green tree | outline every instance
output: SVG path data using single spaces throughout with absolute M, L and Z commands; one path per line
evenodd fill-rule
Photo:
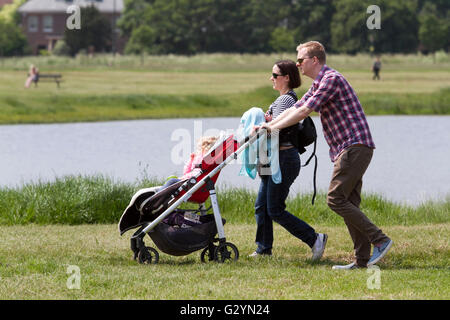
M 0 11 L 0 57 L 4 56 L 21 55 L 27 52 L 28 48 L 27 42 L 25 36 L 22 31 L 19 25 L 20 21 L 20 15 L 17 11 L 18 7 L 26 1 L 23 0 L 15 0 L 13 3 L 5 5 Z
M 418 26 L 419 24 L 416 12 L 417 6 L 416 1 L 408 0 L 400 0 L 396 1 L 382 0 L 379 5 L 380 6 L 382 19 L 381 24 L 381 30 L 370 30 L 375 37 L 375 51 L 380 52 L 401 53 L 416 52 L 419 44 L 418 35 Z
M 288 52 L 295 53 L 296 43 L 294 35 L 294 31 L 288 29 L 284 27 L 276 27 L 272 32 L 270 38 L 269 44 L 274 52 Z
M 419 44 L 419 12 L 431 2 L 436 6 L 437 16 L 447 39 L 443 47 L 450 46 L 450 0 L 378 0 L 374 3 L 381 8 L 381 30 L 369 30 L 366 23 L 369 17 L 366 9 L 375 2 L 371 0 L 197 0 L 126 0 L 124 13 L 119 23 L 122 32 L 131 39 L 127 50 L 135 53 L 142 51 L 158 54 L 172 53 L 183 54 L 193 54 L 201 52 L 246 52 L 253 53 L 285 50 L 290 51 L 301 42 L 316 40 L 324 44 L 328 51 L 334 52 L 355 53 L 369 50 L 373 44 L 376 52 L 415 52 Z M 434 20 L 424 18 L 424 27 L 429 31 Z
M 53 55 L 60 56 L 69 56 L 71 52 L 70 47 L 66 44 L 64 40 L 59 40 L 56 44 L 52 52 Z
M 254 53 L 284 50 L 293 51 L 300 40 L 306 38 L 304 30 L 308 28 L 316 32 L 312 35 L 318 40 L 327 42 L 330 37 L 328 27 L 332 11 L 331 0 L 318 0 L 318 6 L 313 5 L 310 0 L 243 0 L 136 0 L 125 2 L 125 11 L 119 23 L 122 32 L 129 37 L 131 42 L 127 48 L 133 53 L 143 48 L 148 52 L 159 53 L 174 53 L 189 54 L 201 52 L 247 52 Z M 142 28 L 144 24 L 154 37 L 145 39 L 140 31 L 134 31 Z M 307 24 L 303 21 L 308 17 Z
M 343 53 L 355 53 L 365 48 L 369 48 L 367 33 L 366 18 L 367 20 L 366 11 L 367 6 L 364 1 L 356 0 L 336 0 L 335 5 L 336 11 L 333 16 L 330 27 L 331 27 L 331 44 L 335 51 Z
M 131 54 L 154 53 L 158 53 L 154 51 L 154 47 L 153 45 L 156 39 L 155 30 L 147 25 L 142 25 L 132 30 L 130 38 L 126 45 L 125 52 L 127 54 Z
M 120 29 L 123 35 L 127 37 L 131 37 L 133 30 L 134 30 L 143 25 L 150 22 L 146 20 L 146 16 L 148 16 L 148 9 L 150 9 L 153 2 L 153 0 L 125 0 L 124 7 L 125 5 L 124 11 L 120 19 L 118 20 L 117 25 Z
M 331 23 L 331 30 L 332 44 L 334 49 L 339 52 L 352 53 L 369 50 L 371 43 L 370 39 L 372 37 L 376 52 L 412 52 L 416 50 L 418 45 L 418 37 L 417 35 L 418 23 L 416 12 L 417 5 L 416 1 L 408 0 L 399 0 L 395 1 L 383 0 L 376 1 L 381 13 L 381 29 L 369 30 L 366 23 L 369 16 L 366 11 L 373 1 L 369 0 L 338 0 L 333 2 L 336 10 Z
M 0 19 L 0 56 L 6 56 L 21 55 L 25 53 L 27 48 L 27 42 L 25 37 L 22 32 L 21 28 L 13 23 L 7 23 Z
M 419 32 L 419 39 L 425 50 L 433 53 L 440 49 L 447 49 L 446 46 L 448 46 L 449 27 L 448 16 L 448 10 L 445 14 L 444 18 L 439 17 L 439 14 L 436 5 L 430 2 L 426 2 L 424 5 L 420 13 L 419 18 L 420 23 Z
M 18 11 L 19 7 L 27 1 L 25 0 L 14 0 L 11 4 L 7 4 L 3 6 L 0 10 L 0 18 L 3 22 L 15 24 L 17 25 L 20 24 L 21 19 L 20 14 Z
M 206 14 L 206 19 L 202 19 L 201 11 L 198 11 L 199 21 L 203 21 L 199 26 L 200 31 L 197 35 L 202 41 L 201 51 L 208 52 L 237 52 L 241 53 L 250 52 L 258 52 L 257 44 L 254 40 L 253 30 L 249 21 L 251 15 L 252 1 L 226 0 L 217 0 L 215 1 L 209 1 L 209 8 Z M 268 37 L 266 32 L 266 44 Z
M 70 30 L 66 28 L 64 35 L 64 39 L 70 50 L 71 55 L 76 55 L 80 49 L 87 49 L 92 46 L 97 51 L 106 51 L 110 49 L 111 45 L 111 25 L 108 19 L 102 15 L 98 9 L 92 5 L 81 8 L 81 29 Z
M 200 52 L 214 52 L 221 51 L 225 52 L 236 51 L 246 52 L 247 39 L 250 29 L 246 25 L 245 17 L 246 11 L 246 3 L 239 0 L 199 0 L 195 1 L 185 0 L 155 0 L 151 1 L 137 0 L 136 3 L 127 2 L 123 16 L 120 21 L 119 25 L 123 33 L 130 36 L 132 41 L 127 50 L 134 51 L 144 49 L 149 52 L 160 54 L 168 53 L 187 54 L 192 54 Z M 146 31 L 153 35 L 151 39 L 143 37 L 142 31 L 145 24 Z
M 331 42 L 331 21 L 336 9 L 333 5 L 333 0 L 318 0 L 314 1 L 306 0 L 294 0 L 290 6 L 289 15 L 289 29 L 294 29 L 294 34 L 297 44 L 313 40 L 321 42 L 326 47 L 327 51 L 335 51 Z

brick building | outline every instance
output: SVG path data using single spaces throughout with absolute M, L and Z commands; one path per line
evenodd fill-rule
M 22 16 L 22 26 L 33 54 L 38 54 L 40 50 L 44 49 L 51 52 L 57 41 L 63 39 L 66 26 L 66 22 L 70 15 L 67 12 L 68 7 L 72 5 L 77 5 L 81 7 L 92 5 L 96 6 L 100 13 L 106 16 L 113 26 L 120 17 L 124 9 L 123 0 L 29 0 L 20 7 L 18 11 Z M 112 38 L 117 40 L 112 45 L 116 52 L 123 52 L 125 44 L 125 40 L 119 36 L 119 32 L 116 27 Z
M 10 4 L 15 0 L 0 0 L 0 8 L 1 8 L 6 4 Z

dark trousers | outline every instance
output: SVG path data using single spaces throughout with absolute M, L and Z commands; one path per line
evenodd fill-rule
M 329 207 L 343 218 L 354 244 L 355 255 L 357 264 L 365 267 L 370 257 L 371 244 L 377 244 L 385 241 L 389 239 L 377 226 L 373 224 L 365 214 L 360 210 L 362 178 L 371 160 L 373 153 L 373 149 L 363 145 L 355 145 L 349 147 L 343 151 L 334 164 L 334 168 L 327 196 L 327 202 Z
M 311 247 L 313 246 L 317 237 L 315 230 L 305 222 L 285 210 L 287 206 L 285 202 L 288 195 L 290 187 L 298 175 L 300 170 L 300 159 L 296 148 L 279 151 L 279 163 L 283 181 L 279 184 L 275 184 L 270 175 L 261 176 L 261 182 L 255 206 L 255 214 L 257 226 L 256 239 L 257 248 L 256 252 L 270 254 L 272 250 L 273 240 L 273 220 L 279 224 L 292 234 L 306 243 Z
M 380 80 L 380 78 L 379 74 L 380 70 L 378 69 L 374 69 L 373 71 L 374 73 L 373 80 L 377 79 Z

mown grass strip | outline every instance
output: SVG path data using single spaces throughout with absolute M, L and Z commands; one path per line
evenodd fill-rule
M 296 59 L 296 53 L 294 49 L 290 52 L 267 54 L 232 54 L 226 53 L 198 54 L 190 56 L 170 55 L 124 55 L 98 54 L 91 56 L 80 54 L 75 57 L 51 56 L 35 56 L 0 58 L 0 70 L 19 70 L 28 71 L 30 64 L 34 64 L 42 69 L 55 70 L 82 70 L 86 69 L 109 70 L 146 70 L 188 72 L 212 72 L 263 71 L 272 66 L 275 61 L 283 59 Z M 408 54 L 386 54 L 382 56 L 383 69 L 403 71 L 411 66 L 424 70 L 437 69 L 448 66 L 450 62 L 450 54 L 440 50 L 436 55 Z M 334 54 L 327 54 L 327 64 L 346 69 L 370 69 L 375 58 L 369 54 L 361 53 L 356 55 Z
M 181 118 L 212 117 L 239 117 L 252 106 L 257 106 L 265 109 L 277 98 L 276 93 L 271 87 L 263 87 L 241 94 L 228 94 L 221 97 L 203 94 L 172 96 L 174 95 L 127 94 L 121 95 L 81 96 L 53 95 L 34 99 L 15 96 L 6 96 L 0 97 L 0 104 L 2 112 L 0 116 L 0 124 L 21 123 L 42 123 L 139 119 Z M 418 94 L 404 93 L 399 94 L 391 93 L 361 93 L 359 97 L 367 115 L 449 115 L 450 87 L 434 93 L 422 93 Z M 304 91 L 299 90 L 300 96 Z

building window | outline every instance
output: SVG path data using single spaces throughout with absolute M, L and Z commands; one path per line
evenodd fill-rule
M 28 19 L 28 31 L 31 32 L 37 32 L 38 30 L 38 17 L 36 16 L 29 16 Z
M 44 16 L 43 19 L 43 31 L 46 32 L 53 32 L 53 17 L 51 16 Z

